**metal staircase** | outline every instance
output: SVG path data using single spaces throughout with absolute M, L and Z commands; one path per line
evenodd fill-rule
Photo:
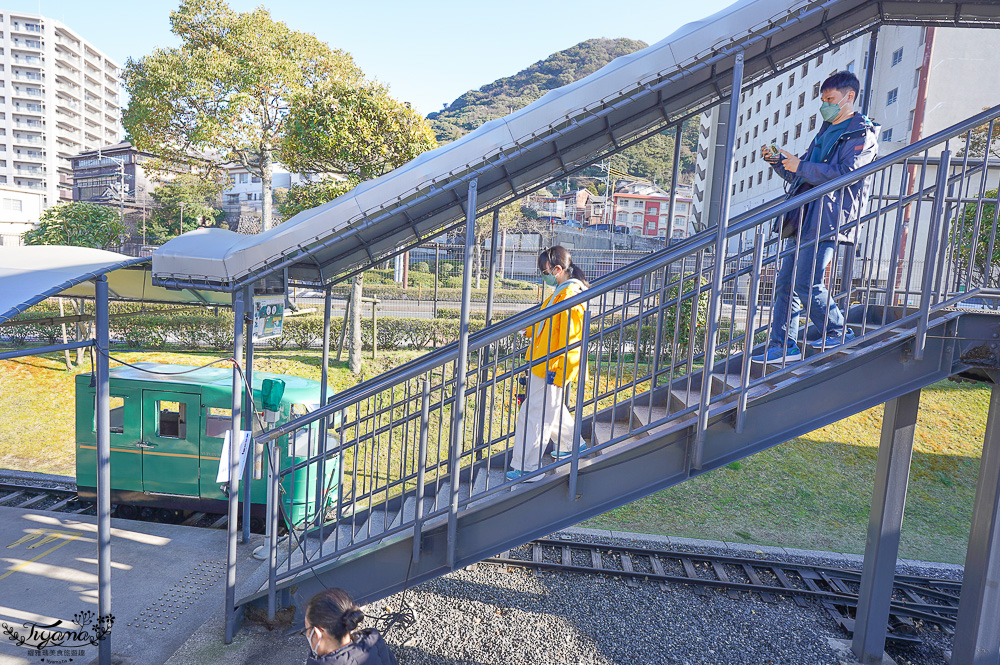
M 1000 180 L 1000 164 L 962 151 L 973 129 L 1000 119 L 998 106 L 796 198 L 753 211 L 615 271 L 554 309 L 525 311 L 337 395 L 314 413 L 258 437 L 274 460 L 291 438 L 308 436 L 316 453 L 306 464 L 339 463 L 339 488 L 309 487 L 332 506 L 324 523 L 292 525 L 292 537 L 271 544 L 268 581 L 257 580 L 236 605 L 293 603 L 301 607 L 322 587 L 341 586 L 363 604 L 480 560 L 778 444 L 878 404 L 908 396 L 933 382 L 956 376 L 993 383 L 998 366 L 1000 318 L 983 304 L 998 299 L 970 237 L 988 236 L 991 254 L 997 231 L 986 194 Z M 751 362 L 746 346 L 759 350 L 770 321 L 768 276 L 785 252 L 796 252 L 809 238 L 781 251 L 766 235 L 776 217 L 867 176 L 875 184 L 870 209 L 857 223 L 858 245 L 844 247 L 830 272 L 831 296 L 846 306 L 855 339 L 839 347 L 811 350 L 804 343 L 816 333 L 805 329 L 800 345 L 807 353 L 801 361 L 764 365 Z M 503 476 L 511 454 L 520 377 L 527 371 L 521 330 L 577 305 L 586 307 L 583 339 L 564 348 L 586 350 L 588 374 L 566 392 L 577 442 L 588 444 L 565 459 L 542 458 L 540 469 L 512 482 Z M 294 492 L 292 468 L 272 475 L 271 492 Z M 272 513 L 270 529 L 277 533 L 279 515 Z

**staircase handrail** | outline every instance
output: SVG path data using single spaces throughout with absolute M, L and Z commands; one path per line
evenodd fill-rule
M 670 247 L 655 251 L 598 279 L 586 290 L 544 310 L 536 305 L 469 335 L 468 351 L 475 351 L 548 318 L 627 284 L 651 271 L 707 249 L 715 243 L 718 226 L 704 230 Z M 765 222 L 819 199 L 828 194 L 910 158 L 945 140 L 969 131 L 1000 116 L 1000 104 L 890 154 L 876 159 L 871 163 L 751 215 L 736 217 L 727 228 L 726 237 L 738 236 Z M 458 358 L 458 342 L 454 342 L 333 396 L 326 405 L 255 438 L 257 443 L 266 443 L 313 422 L 332 415 L 350 404 L 371 396 L 389 387 L 420 376 L 434 368 Z

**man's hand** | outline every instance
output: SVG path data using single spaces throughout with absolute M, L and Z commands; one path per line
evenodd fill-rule
M 796 173 L 801 160 L 796 156 L 784 150 L 780 150 L 781 155 L 783 156 L 782 161 L 782 165 L 787 172 Z

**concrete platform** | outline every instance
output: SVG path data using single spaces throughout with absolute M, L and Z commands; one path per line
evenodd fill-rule
M 226 532 L 218 530 L 114 519 L 112 523 L 112 612 L 114 620 L 110 636 L 114 662 L 124 665 L 153 665 L 165 662 L 208 618 L 223 608 Z M 97 561 L 96 518 L 0 507 L 0 629 L 5 633 L 0 644 L 0 664 L 13 665 L 87 664 L 97 659 L 98 646 L 49 646 L 44 653 L 14 644 L 8 630 L 30 638 L 33 624 L 43 627 L 62 620 L 58 630 L 92 631 L 93 618 L 82 627 L 73 621 L 85 612 L 97 613 Z

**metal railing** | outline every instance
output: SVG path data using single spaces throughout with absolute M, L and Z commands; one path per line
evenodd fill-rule
M 534 307 L 340 393 L 312 413 L 256 437 L 275 466 L 269 491 L 285 499 L 310 497 L 326 510 L 324 518 L 288 526 L 294 531 L 311 530 L 315 547 L 297 551 L 298 537 L 272 547 L 269 591 L 306 570 L 394 535 L 413 533 L 415 561 L 425 524 L 449 522 L 448 552 L 454 552 L 456 515 L 471 504 L 558 469 L 566 471 L 572 497 L 582 454 L 577 445 L 589 429 L 590 452 L 605 450 L 683 419 L 702 434 L 710 412 L 735 411 L 734 427 L 740 430 L 755 387 L 902 327 L 914 338 L 914 358 L 921 356 L 930 317 L 940 309 L 998 292 L 999 273 L 995 266 L 1000 161 L 990 161 L 989 146 L 976 146 L 977 127 L 993 138 L 1000 105 L 800 195 L 730 219 L 721 229 L 711 229 L 643 257 L 598 279 L 589 289 L 544 309 Z M 800 363 L 786 358 L 753 373 L 747 348 L 763 342 L 772 326 L 773 276 L 781 260 L 796 261 L 807 248 L 845 236 L 826 274 L 831 287 L 826 305 L 838 302 L 858 336 L 836 349 L 822 346 Z M 490 470 L 515 450 L 518 417 L 538 395 L 520 381 L 574 356 L 582 358 L 580 379 L 539 408 L 558 410 L 551 439 L 572 453 L 556 461 L 544 455 L 549 436 L 523 465 L 524 475 L 512 481 Z M 872 191 L 869 207 L 825 237 L 792 238 L 780 247 L 771 227 L 794 209 L 811 215 L 817 200 L 839 206 L 849 186 L 868 178 Z M 548 354 L 525 361 L 529 340 L 520 334 L 525 328 L 548 330 Z M 310 467 L 321 480 L 330 464 L 339 469 L 330 482 L 296 487 L 297 472 Z M 584 321 L 563 340 L 553 337 L 557 317 Z M 701 440 L 694 439 L 688 464 L 699 468 Z M 287 451 L 299 459 L 287 466 L 276 459 Z M 805 318 L 824 321 L 804 303 Z M 273 512 L 269 532 L 277 533 L 279 514 Z M 796 265 L 797 270 L 815 270 L 813 265 Z

